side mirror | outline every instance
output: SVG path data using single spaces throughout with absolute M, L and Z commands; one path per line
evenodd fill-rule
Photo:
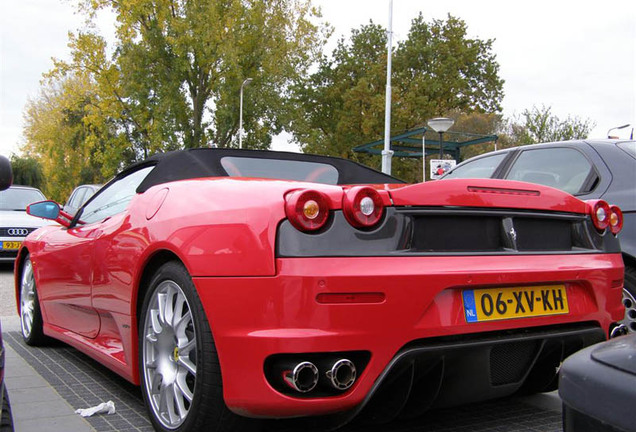
M 69 227 L 71 218 L 65 212 L 61 211 L 59 204 L 53 201 L 43 201 L 31 204 L 27 207 L 26 211 L 29 215 L 46 219 L 52 220 L 66 227 Z
M 13 178 L 12 170 L 10 160 L 3 156 L 0 156 L 0 191 L 7 189 L 11 186 Z

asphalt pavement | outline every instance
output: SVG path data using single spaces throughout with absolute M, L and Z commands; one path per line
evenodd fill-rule
M 49 346 L 37 348 L 28 347 L 22 341 L 15 307 L 12 266 L 0 264 L 0 315 L 7 354 L 5 377 L 13 411 L 16 432 L 38 431 L 99 432 L 124 431 L 149 432 L 153 430 L 146 414 L 139 388 L 132 385 L 85 355 L 62 343 L 52 342 Z M 516 397 L 450 409 L 433 411 L 419 419 L 382 425 L 349 425 L 340 432 L 561 432 L 561 403 L 557 392 L 527 397 Z M 115 403 L 116 413 L 111 415 L 99 415 L 85 419 L 74 413 L 75 409 L 87 408 L 109 400 Z M 264 428 L 269 432 L 281 429 L 277 423 L 270 423 Z

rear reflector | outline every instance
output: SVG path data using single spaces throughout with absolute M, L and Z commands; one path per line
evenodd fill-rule
M 321 304 L 358 304 L 383 303 L 385 300 L 385 294 L 381 292 L 373 292 L 369 293 L 321 293 L 316 296 L 316 301 Z

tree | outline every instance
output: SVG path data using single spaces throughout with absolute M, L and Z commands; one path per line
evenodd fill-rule
M 119 169 L 123 158 L 116 163 L 111 163 L 113 150 L 121 140 L 115 132 L 116 128 L 108 119 L 95 112 L 96 98 L 96 85 L 85 77 L 68 75 L 64 80 L 46 79 L 38 97 L 27 102 L 25 113 L 25 128 L 24 133 L 26 140 L 24 149 L 27 154 L 26 160 L 35 160 L 39 161 L 45 182 L 41 185 L 47 196 L 60 201 L 66 199 L 73 188 L 82 183 L 100 183 L 112 175 Z M 128 160 L 132 159 L 129 154 Z
M 521 119 L 514 119 L 509 122 L 508 132 L 513 143 L 519 145 L 587 138 L 591 130 L 595 127 L 595 123 L 590 119 L 581 119 L 577 116 L 573 117 L 569 116 L 564 120 L 559 119 L 559 117 L 551 113 L 551 107 L 542 106 L 540 109 L 534 106 L 530 109 L 523 110 Z
M 70 72 L 89 75 L 96 82 L 100 92 L 103 115 L 112 116 L 139 158 L 155 151 L 206 146 L 213 143 L 220 147 L 236 145 L 238 126 L 238 97 L 240 85 L 246 77 L 254 80 L 246 95 L 243 126 L 250 132 L 245 143 L 247 147 L 268 148 L 273 135 L 283 128 L 281 117 L 288 85 L 301 79 L 321 49 L 328 28 L 313 24 L 312 20 L 319 15 L 308 0 L 78 0 L 82 10 L 91 20 L 100 9 L 111 9 L 117 16 L 117 38 L 112 59 L 108 59 L 104 39 L 90 32 L 73 35 L 70 42 L 73 55 L 72 62 L 58 62 L 54 72 L 58 77 Z
M 393 59 L 392 98 L 392 115 L 391 128 L 394 133 L 424 125 L 427 119 L 454 111 L 493 113 L 501 110 L 500 104 L 503 97 L 503 82 L 498 75 L 499 68 L 492 50 L 492 41 L 467 38 L 467 26 L 462 20 L 449 15 L 446 20 L 437 20 L 427 23 L 421 14 L 412 21 L 407 40 L 398 43 Z M 383 27 L 372 22 L 352 31 L 349 40 L 341 39 L 330 57 L 321 57 L 317 70 L 306 83 L 299 83 L 293 88 L 294 102 L 300 113 L 289 123 L 296 140 L 305 151 L 353 158 L 377 165 L 379 161 L 355 154 L 351 150 L 356 145 L 376 140 L 384 134 L 384 99 L 386 84 L 386 33 Z M 394 173 L 413 181 L 421 170 L 420 162 L 394 160 Z
M 11 158 L 11 162 L 13 174 L 13 180 L 14 184 L 19 185 L 31 186 L 36 188 L 43 189 L 45 182 L 42 167 L 36 159 L 32 157 L 21 157 L 14 155 Z

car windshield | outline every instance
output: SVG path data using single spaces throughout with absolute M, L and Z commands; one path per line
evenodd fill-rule
M 0 192 L 0 210 L 17 211 L 25 211 L 27 206 L 32 203 L 45 200 L 44 195 L 39 190 L 18 188 L 11 188 Z

